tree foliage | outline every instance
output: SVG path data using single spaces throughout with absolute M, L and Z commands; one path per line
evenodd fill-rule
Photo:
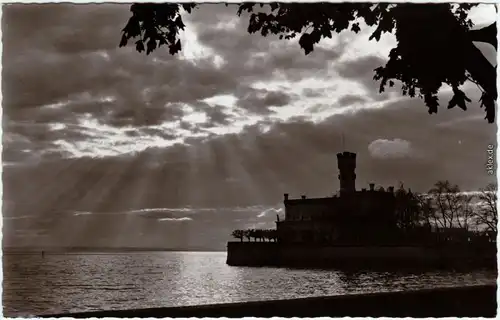
M 135 45 L 138 52 L 145 51 L 147 55 L 163 45 L 168 46 L 170 54 L 174 55 L 181 50 L 181 43 L 178 35 L 180 30 L 184 30 L 185 26 L 179 11 L 181 7 L 189 14 L 191 10 L 196 7 L 196 4 L 184 4 L 166 3 L 162 4 L 148 3 L 134 4 L 131 7 L 132 16 L 125 27 L 122 31 L 122 37 L 119 46 L 126 46 L 129 40 L 137 38 Z
M 231 234 L 231 236 L 235 238 L 240 239 L 241 242 L 243 242 L 244 232 L 243 230 L 234 230 Z
M 237 14 L 249 13 L 248 33 L 259 33 L 263 36 L 276 35 L 281 39 L 291 39 L 299 36 L 299 44 L 306 55 L 313 51 L 315 45 L 325 38 L 331 38 L 333 34 L 348 30 L 358 33 L 362 29 L 361 21 L 375 29 L 369 39 L 379 41 L 383 33 L 393 33 L 397 40 L 397 46 L 390 51 L 388 63 L 374 70 L 374 80 L 380 81 L 379 91 L 384 92 L 385 88 L 394 86 L 394 79 L 401 83 L 402 94 L 422 98 L 427 106 L 430 114 L 437 113 L 439 104 L 438 91 L 444 83 L 453 88 L 453 96 L 448 104 L 448 108 L 458 107 L 466 111 L 467 102 L 471 101 L 461 89 L 467 79 L 475 83 L 482 89 L 481 107 L 485 107 L 487 121 L 493 124 L 495 117 L 495 102 L 497 97 L 496 78 L 496 70 L 473 44 L 472 41 L 486 41 L 497 47 L 496 32 L 496 23 L 478 31 L 470 30 L 473 25 L 468 17 L 469 10 L 478 4 L 467 3 L 455 4 L 444 3 L 438 4 L 338 3 L 269 3 L 265 4 L 243 3 L 238 5 Z M 135 43 L 137 51 L 148 54 L 164 45 L 168 47 L 170 54 L 174 55 L 181 50 L 181 43 L 178 37 L 180 31 L 185 27 L 180 12 L 181 8 L 188 13 L 200 5 L 189 3 L 182 4 L 168 3 L 143 3 L 131 5 L 132 16 L 123 30 L 120 46 L 125 46 L 130 39 L 137 39 Z
M 242 242 L 244 237 L 249 241 L 254 238 L 254 241 L 260 240 L 261 241 L 272 241 L 277 242 L 277 231 L 274 229 L 251 229 L 241 230 L 237 229 L 239 230 L 234 230 L 231 234 L 231 236 L 238 239 Z

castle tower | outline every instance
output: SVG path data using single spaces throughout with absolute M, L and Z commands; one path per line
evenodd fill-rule
M 355 172 L 356 166 L 356 154 L 349 152 L 344 152 L 342 153 L 338 153 L 337 156 L 339 173 L 338 177 L 340 182 L 340 191 L 343 192 L 348 191 L 353 192 L 356 190 L 355 185 L 356 176 Z

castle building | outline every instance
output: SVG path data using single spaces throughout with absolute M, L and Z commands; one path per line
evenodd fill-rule
M 369 189 L 356 190 L 356 154 L 349 152 L 337 153 L 340 187 L 338 194 L 329 197 L 319 198 L 308 198 L 304 195 L 297 199 L 291 199 L 288 194 L 284 194 L 285 220 L 276 222 L 277 226 L 278 241 L 282 243 L 321 243 L 372 244 L 389 241 L 397 233 L 396 206 L 394 187 L 388 187 L 386 192 L 382 187 L 376 190 L 373 183 L 369 184 Z

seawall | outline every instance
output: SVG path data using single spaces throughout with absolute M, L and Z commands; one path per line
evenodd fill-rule
M 338 266 L 361 267 L 375 266 L 388 267 L 399 267 L 405 265 L 414 267 L 425 266 L 448 266 L 446 265 L 496 267 L 496 246 L 485 248 L 469 247 L 448 245 L 441 247 L 409 246 L 325 246 L 303 245 L 286 245 L 274 242 L 229 242 L 227 250 L 227 264 L 234 266 L 278 266 L 291 267 L 295 266 L 314 267 L 334 267 Z
M 232 318 L 257 317 L 389 317 L 495 317 L 497 310 L 496 293 L 497 289 L 496 285 L 477 286 L 433 289 L 412 291 L 320 297 L 283 300 L 261 301 L 194 306 L 125 310 L 104 311 L 49 315 L 43 315 L 39 317 L 67 317 L 78 318 L 125 317 L 154 318 L 173 317 L 227 317 Z

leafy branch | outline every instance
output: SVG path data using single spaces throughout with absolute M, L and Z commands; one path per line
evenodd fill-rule
M 380 81 L 379 93 L 395 85 L 395 80 L 400 81 L 402 94 L 423 99 L 430 114 L 437 113 L 439 105 L 438 93 L 441 87 L 445 84 L 453 88 L 453 96 L 448 104 L 448 108 L 458 107 L 466 111 L 466 104 L 471 101 L 460 88 L 468 80 L 476 84 L 483 92 L 480 102 L 485 109 L 488 122 L 493 123 L 495 118 L 495 102 L 497 98 L 496 77 L 496 70 L 473 44 L 473 41 L 486 41 L 497 47 L 495 23 L 481 30 L 470 30 L 473 25 L 468 16 L 470 9 L 479 4 L 470 3 L 454 4 L 442 3 L 438 4 L 336 3 L 243 3 L 238 5 L 237 15 L 249 14 L 248 33 L 259 33 L 263 36 L 276 35 L 280 39 L 292 39 L 299 36 L 299 44 L 307 56 L 323 38 L 332 38 L 333 34 L 348 30 L 357 33 L 361 31 L 360 21 L 364 21 L 366 25 L 375 28 L 368 39 L 378 41 L 384 33 L 391 33 L 395 35 L 398 45 L 390 51 L 388 63 L 374 70 L 374 81 Z M 180 10 L 190 13 L 199 5 L 190 3 L 183 4 L 165 3 L 143 3 L 131 5 L 132 16 L 123 30 L 120 47 L 127 45 L 129 39 L 137 39 L 135 43 L 137 51 L 149 53 L 164 45 L 168 46 L 170 54 L 174 55 L 182 49 L 178 33 L 185 28 Z

